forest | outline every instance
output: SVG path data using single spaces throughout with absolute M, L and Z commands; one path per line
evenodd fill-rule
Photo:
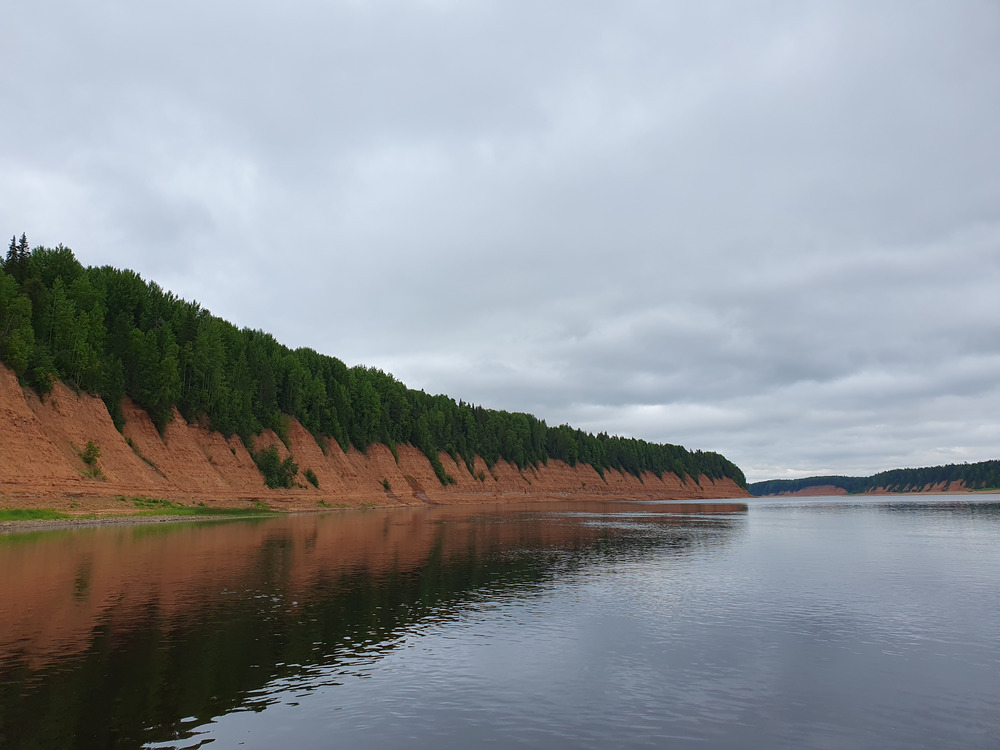
M 887 470 L 868 477 L 826 476 L 812 477 L 790 480 L 772 480 L 753 483 L 747 486 L 753 496 L 775 495 L 786 492 L 794 492 L 814 486 L 833 486 L 841 488 L 851 494 L 860 494 L 882 488 L 887 491 L 900 493 L 919 491 L 929 485 L 962 481 L 967 488 L 976 490 L 991 489 L 1000 489 L 1000 459 L 974 463 L 952 464 L 931 467 Z
M 263 331 L 240 328 L 215 316 L 195 302 L 184 301 L 130 270 L 82 265 L 67 246 L 29 248 L 27 237 L 12 238 L 0 271 L 0 360 L 15 372 L 21 383 L 45 397 L 57 379 L 77 390 L 100 395 L 119 430 L 123 425 L 122 399 L 128 396 L 146 411 L 162 434 L 176 410 L 187 420 L 242 439 L 271 486 L 289 486 L 295 472 L 274 463 L 274 454 L 254 450 L 253 437 L 269 427 L 287 442 L 289 419 L 294 417 L 319 440 L 322 435 L 335 440 L 345 452 L 352 446 L 363 452 L 374 443 L 384 443 L 395 453 L 397 445 L 410 443 L 426 455 L 442 485 L 454 482 L 438 458 L 442 450 L 473 473 L 473 460 L 478 454 L 490 468 L 501 458 L 522 469 L 555 459 L 591 465 L 603 478 L 606 468 L 636 475 L 674 473 L 683 480 L 730 478 L 745 488 L 743 471 L 719 454 L 602 433 L 595 435 L 567 425 L 552 427 L 532 415 L 491 409 L 409 388 L 382 370 L 362 366 L 348 367 L 339 359 L 305 348 L 290 350 Z

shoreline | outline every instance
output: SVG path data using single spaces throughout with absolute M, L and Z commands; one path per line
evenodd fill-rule
M 245 520 L 251 518 L 263 518 L 289 514 L 280 513 L 258 514 L 249 513 L 245 515 L 170 515 L 110 514 L 99 516 L 74 517 L 51 519 L 24 519 L 0 521 L 0 536 L 19 533 L 84 528 L 99 528 L 121 526 L 155 525 L 173 523 L 232 520 Z
M 979 489 L 956 488 L 954 489 L 902 492 L 827 493 L 814 493 L 802 492 L 765 495 L 750 495 L 749 499 L 753 500 L 776 499 L 842 498 L 871 498 L 875 499 L 890 497 L 900 498 L 907 497 L 944 496 L 983 495 L 1000 494 L 1000 489 L 991 488 Z
M 583 501 L 624 502 L 637 502 L 650 501 L 650 497 L 634 498 L 615 496 L 592 496 L 566 497 L 516 495 L 512 497 L 482 496 L 475 499 L 479 502 L 438 502 L 415 504 L 401 503 L 375 504 L 371 503 L 341 504 L 334 506 L 270 508 L 263 512 L 259 509 L 247 508 L 246 513 L 234 512 L 232 506 L 219 508 L 230 512 L 198 514 L 171 513 L 157 514 L 101 509 L 61 518 L 15 519 L 0 521 L 0 536 L 40 531 L 170 524 L 192 522 L 261 519 L 336 512 L 396 508 L 485 505 L 517 503 L 547 503 L 573 499 Z M 961 490 L 900 493 L 872 493 L 825 495 L 794 495 L 790 494 L 742 497 L 738 501 L 751 504 L 755 501 L 815 499 L 855 500 L 860 499 L 882 500 L 889 498 L 898 500 L 948 496 L 958 498 L 981 495 L 1000 494 L 994 490 Z M 738 498 L 716 498 L 684 499 L 658 498 L 665 501 L 705 503 L 703 504 L 730 503 Z
M 253 519 L 274 519 L 300 516 L 358 511 L 448 508 L 461 509 L 515 505 L 547 505 L 565 502 L 595 502 L 613 504 L 660 502 L 694 506 L 727 506 L 738 504 L 745 510 L 748 498 L 704 498 L 695 500 L 664 498 L 631 498 L 599 496 L 553 497 L 531 497 L 519 496 L 502 499 L 491 497 L 478 497 L 478 502 L 406 504 L 361 504 L 307 508 L 267 509 L 249 509 L 245 512 L 206 513 L 202 514 L 124 512 L 112 510 L 90 512 L 58 518 L 40 518 L 10 519 L 0 521 L 0 537 L 21 533 L 72 529 L 138 526 L 210 521 L 243 521 Z

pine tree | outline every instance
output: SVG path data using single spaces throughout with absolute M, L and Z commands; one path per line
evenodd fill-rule
M 13 235 L 11 241 L 3 267 L 3 269 L 19 283 L 23 283 L 26 277 L 29 252 L 26 234 L 22 233 L 19 243 Z

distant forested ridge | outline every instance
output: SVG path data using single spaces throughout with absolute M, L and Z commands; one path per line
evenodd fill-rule
M 122 399 L 128 395 L 148 413 L 161 434 L 171 420 L 175 406 L 188 422 L 200 422 L 228 436 L 239 435 L 268 477 L 282 475 L 262 465 L 275 459 L 264 451 L 253 453 L 253 437 L 269 427 L 286 440 L 291 416 L 314 435 L 332 438 L 346 451 L 352 445 L 363 452 L 372 443 L 411 444 L 426 454 L 442 484 L 453 482 L 438 457 L 442 450 L 471 471 L 476 454 L 490 467 L 501 458 L 523 469 L 554 459 L 592 465 L 602 477 L 606 468 L 637 475 L 673 473 L 682 479 L 728 478 L 745 488 L 743 471 L 719 454 L 605 434 L 594 435 L 566 425 L 550 427 L 532 415 L 490 409 L 409 388 L 379 369 L 347 366 L 338 359 L 306 348 L 290 350 L 262 331 L 239 328 L 141 278 L 136 272 L 108 267 L 84 267 L 67 246 L 29 248 L 26 236 L 12 239 L 0 271 L 0 360 L 43 397 L 57 378 L 75 388 L 100 395 L 119 429 L 123 426 Z
M 943 483 L 962 482 L 969 490 L 1000 489 L 1000 459 L 975 463 L 951 464 L 941 466 L 907 469 L 893 469 L 867 477 L 824 476 L 787 480 L 772 480 L 753 483 L 747 486 L 753 496 L 775 495 L 783 493 L 792 493 L 812 487 L 831 486 L 841 488 L 850 494 L 860 494 L 881 489 L 886 491 L 902 493 L 920 491 L 927 487 Z

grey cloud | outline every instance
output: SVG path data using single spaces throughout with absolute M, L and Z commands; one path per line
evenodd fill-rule
M 0 51 L 0 87 L 18 116 L 0 120 L 0 220 L 34 242 L 71 245 L 84 262 L 128 266 L 240 325 L 266 329 L 285 342 L 386 369 L 414 387 L 595 429 L 721 451 L 756 478 L 819 472 L 858 472 L 939 461 L 996 458 L 997 436 L 983 416 L 996 412 L 1000 253 L 1000 90 L 998 86 L 1000 13 L 992 3 L 777 3 L 765 8 L 734 3 L 351 3 L 75 4 L 49 0 L 0 10 L 12 41 Z

